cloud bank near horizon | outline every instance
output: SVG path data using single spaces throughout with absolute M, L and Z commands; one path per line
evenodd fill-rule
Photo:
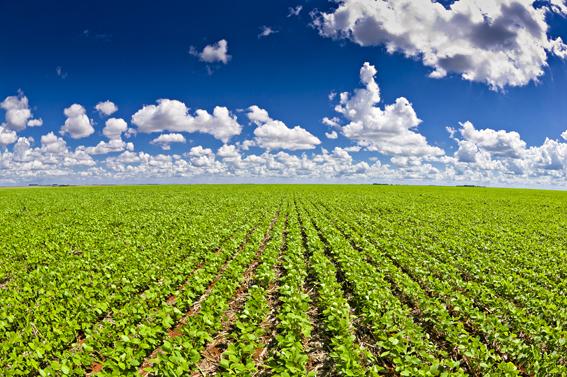
M 5 119 L 0 128 L 0 179 L 2 183 L 32 182 L 36 180 L 51 181 L 75 179 L 79 182 L 106 182 L 127 183 L 132 180 L 155 179 L 171 180 L 210 177 L 241 180 L 267 179 L 317 181 L 415 181 L 447 183 L 474 182 L 479 184 L 564 186 L 567 181 L 567 130 L 557 137 L 547 137 L 542 145 L 529 146 L 518 132 L 476 127 L 470 120 L 447 128 L 447 134 L 457 148 L 453 152 L 432 144 L 420 132 L 421 119 L 408 98 L 400 97 L 390 104 L 382 104 L 377 68 L 366 61 L 359 70 L 360 87 L 331 97 L 335 112 L 322 120 L 329 130 L 321 138 L 299 125 L 290 127 L 280 120 L 273 119 L 267 110 L 253 103 L 240 118 L 237 112 L 217 105 L 212 112 L 202 109 L 191 111 L 184 102 L 173 99 L 160 99 L 154 104 L 144 105 L 129 117 L 129 123 L 123 118 L 107 118 L 102 129 L 95 130 L 94 122 L 83 105 L 74 104 L 64 109 L 65 120 L 58 135 L 49 130 L 38 140 L 21 135 L 32 116 L 27 97 L 22 93 L 4 99 Z M 150 143 L 161 148 L 162 152 L 153 154 L 136 148 L 137 138 L 145 134 L 157 134 Z M 108 100 L 92 107 L 103 116 L 114 114 L 119 107 Z M 194 132 L 210 135 L 211 145 L 185 145 Z M 328 148 L 325 140 L 342 140 L 345 146 Z M 89 141 L 73 148 L 68 145 L 68 139 Z M 182 149 L 169 153 L 174 145 Z M 213 147 L 214 141 L 222 143 L 220 147 Z M 103 134 L 101 141 L 96 131 Z M 19 115 L 11 113 L 15 108 Z

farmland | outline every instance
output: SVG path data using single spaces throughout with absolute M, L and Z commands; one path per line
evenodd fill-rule
M 416 376 L 464 375 L 487 376 L 567 376 L 567 192 L 466 188 L 369 186 L 210 186 L 91 187 L 0 189 L 0 374 L 4 376 L 115 375 L 168 376 L 201 375 L 362 376 L 371 375 Z

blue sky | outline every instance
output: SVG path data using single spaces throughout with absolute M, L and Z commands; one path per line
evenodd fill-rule
M 27 98 L 30 119 L 42 119 L 43 126 L 20 129 L 6 119 L 0 184 L 63 182 L 88 183 L 132 181 L 140 182 L 245 181 L 346 181 L 361 182 L 378 181 L 417 183 L 480 184 L 565 187 L 567 174 L 567 148 L 562 134 L 567 130 L 567 71 L 561 46 L 556 54 L 550 45 L 559 37 L 567 41 L 567 22 L 563 3 L 499 0 L 494 10 L 483 0 L 444 2 L 446 12 L 436 9 L 430 0 L 413 1 L 414 11 L 447 20 L 455 14 L 470 16 L 470 22 L 461 27 L 492 33 L 480 42 L 464 35 L 451 46 L 451 32 L 425 24 L 422 36 L 409 26 L 409 19 L 374 8 L 370 0 L 322 1 L 266 1 L 154 2 L 67 1 L 47 2 L 27 1 L 1 2 L 0 44 L 0 98 Z M 146 105 L 155 105 L 158 99 L 178 100 L 186 105 L 192 117 L 197 108 L 212 113 L 215 106 L 225 107 L 242 129 L 226 141 L 207 133 L 168 129 L 168 125 L 145 124 L 150 133 L 142 133 L 131 117 Z M 360 71 L 366 61 L 375 68 L 381 101 L 365 107 L 382 109 L 404 96 L 420 121 L 390 138 L 379 128 L 410 120 L 386 118 L 374 125 L 375 117 L 349 117 L 334 110 L 340 99 L 329 95 L 362 88 Z M 63 112 L 73 104 L 81 105 L 94 132 L 84 137 L 60 132 L 68 116 Z M 118 137 L 124 143 L 106 154 L 87 149 L 110 139 L 102 132 L 109 117 L 125 119 L 129 130 Z M 449 67 L 442 59 L 456 51 L 467 58 L 465 65 L 437 78 L 429 77 L 432 70 Z M 227 42 L 226 63 L 199 54 L 222 39 Z M 251 123 L 248 108 L 253 105 L 268 111 L 270 121 Z M 161 134 L 183 134 L 184 143 L 163 144 L 149 143 Z M 497 54 L 513 54 L 513 58 L 484 72 L 482 67 Z M 119 109 L 106 117 L 95 109 L 96 103 L 111 100 Z M 41 143 L 41 137 L 52 132 L 60 146 L 55 153 Z M 418 134 L 425 138 L 429 150 L 416 151 L 408 140 Z M 538 35 L 523 30 L 538 22 L 549 28 Z M 227 161 L 217 153 L 222 144 L 235 149 Z M 320 141 L 307 147 L 298 140 L 308 133 Z M 480 21 L 462 8 L 479 10 L 489 16 Z M 338 25 L 335 21 L 340 13 L 349 14 L 351 24 Z M 262 126 L 272 139 L 260 141 L 256 130 Z M 323 117 L 337 117 L 335 128 L 322 123 Z M 284 135 L 270 128 L 280 121 L 287 129 Z M 503 74 L 492 73 L 509 63 L 515 68 Z M 486 46 L 504 35 L 503 27 L 508 35 L 505 43 Z M 344 128 L 356 122 L 366 122 L 359 131 Z M 556 141 L 551 151 L 541 149 L 547 139 Z M 543 63 L 522 63 L 544 53 Z M 468 120 L 473 126 L 465 136 L 461 124 Z M 276 32 L 264 37 L 258 36 L 265 26 Z M 358 16 L 354 10 L 361 4 L 366 13 Z M 288 133 L 297 124 L 305 133 Z M 394 33 L 406 29 L 407 41 Z M 423 58 L 435 50 L 434 63 Z M 535 53 L 525 44 L 542 45 Z M 156 169 L 155 156 L 165 164 Z M 230 165 L 231 157 L 245 162 Z M 324 136 L 335 130 L 336 140 Z M 470 42 L 470 52 L 459 50 Z M 385 22 L 387 26 L 380 29 L 375 21 Z M 370 19 L 365 30 L 357 26 Z M 486 52 L 488 61 L 476 60 Z M 206 163 L 191 160 L 205 156 Z M 271 170 L 271 160 L 281 164 Z M 83 163 L 68 163 L 78 157 Z M 183 167 L 174 161 L 185 160 Z M 453 138 L 447 127 L 454 128 Z

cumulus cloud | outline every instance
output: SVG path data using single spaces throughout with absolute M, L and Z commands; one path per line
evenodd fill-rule
M 273 34 L 278 33 L 278 31 L 268 26 L 265 25 L 260 28 L 260 32 L 258 35 L 258 37 L 259 39 L 267 37 Z
M 344 150 L 346 150 L 348 152 L 357 152 L 361 151 L 362 148 L 359 146 L 358 146 L 354 145 L 356 146 L 345 147 Z
M 566 0 L 552 0 L 550 1 L 552 9 L 556 12 L 565 15 L 567 15 L 567 5 L 565 1 Z
M 190 162 L 194 165 L 198 167 L 211 167 L 215 165 L 216 161 L 214 152 L 209 148 L 205 148 L 201 146 L 197 146 L 191 148 L 188 154 Z
M 306 150 L 313 149 L 322 142 L 319 139 L 309 132 L 301 127 L 297 126 L 289 129 L 283 122 L 278 120 L 274 120 L 270 118 L 267 111 L 256 106 L 251 106 L 249 109 L 248 118 L 259 126 L 254 131 L 255 138 L 254 140 L 256 145 L 265 149 L 271 149 Z
M 105 174 L 102 170 L 96 167 L 96 162 L 84 151 L 79 148 L 74 151 L 70 151 L 63 139 L 51 132 L 41 136 L 41 145 L 37 147 L 33 147 L 34 140 L 30 137 L 19 137 L 12 150 L 13 151 L 6 151 L 0 155 L 0 169 L 5 169 L 1 172 L 3 177 L 11 177 L 17 181 L 28 178 L 35 179 L 55 179 L 56 181 L 61 177 L 67 177 L 75 181 L 85 175 L 100 174 Z
M 33 147 L 33 139 L 19 137 L 10 152 L 8 147 L 0 155 L 0 166 L 2 178 L 18 181 L 25 178 L 34 179 L 47 179 L 51 176 L 56 183 L 62 177 L 76 182 L 85 179 L 89 182 L 123 182 L 180 179 L 195 181 L 202 177 L 221 180 L 227 178 L 250 182 L 265 181 L 289 181 L 370 182 L 378 180 L 382 182 L 407 182 L 472 183 L 499 185 L 540 184 L 565 186 L 567 179 L 567 143 L 547 138 L 541 146 L 524 146 L 522 153 L 515 154 L 494 152 L 494 145 L 502 145 L 501 149 L 509 151 L 509 147 L 503 144 L 487 142 L 486 138 L 464 130 L 464 123 L 454 133 L 455 141 L 463 141 L 465 134 L 475 146 L 480 158 L 463 161 L 454 156 L 444 156 L 436 161 L 434 165 L 417 156 L 407 155 L 393 155 L 387 162 L 376 159 L 358 161 L 350 154 L 361 149 L 357 146 L 327 150 L 321 147 L 320 152 L 296 154 L 290 152 L 266 150 L 259 154 L 241 152 L 239 145 L 223 144 L 216 152 L 205 146 L 194 146 L 186 154 L 151 154 L 144 152 L 134 152 L 132 147 L 118 139 L 102 142 L 93 147 L 80 146 L 71 151 L 63 139 L 52 133 L 41 136 L 41 147 Z M 497 138 L 500 131 L 474 129 Z M 90 155 L 111 153 L 119 152 L 95 159 Z
M 191 47 L 189 53 L 194 56 L 198 57 L 202 61 L 208 63 L 221 63 L 226 64 L 230 61 L 231 57 L 228 53 L 228 42 L 224 39 L 222 39 L 217 42 L 210 45 L 206 45 L 200 52 L 193 47 Z
M 225 144 L 219 148 L 216 155 L 222 158 L 236 158 L 240 157 L 240 153 L 235 145 L 229 145 Z
M 240 148 L 245 151 L 248 151 L 251 147 L 255 147 L 256 146 L 256 142 L 253 140 L 244 140 L 243 142 L 239 143 Z
M 519 133 L 514 131 L 510 132 L 502 130 L 497 131 L 490 129 L 477 130 L 471 122 L 466 122 L 461 125 L 460 133 L 462 137 L 460 141 L 458 154 L 462 152 L 463 156 L 470 157 L 474 151 L 481 152 L 486 152 L 490 154 L 491 158 L 497 159 L 502 158 L 521 158 L 526 150 L 526 144 L 521 138 Z
M 325 133 L 325 136 L 329 139 L 337 139 L 338 137 L 338 135 L 336 131 L 333 131 Z
M 40 140 L 41 144 L 42 152 L 50 154 L 64 154 L 67 150 L 67 146 L 65 140 L 57 136 L 52 132 L 47 133 L 49 134 L 42 135 Z
M 17 141 L 13 148 L 13 160 L 17 162 L 21 162 L 30 161 L 32 157 L 30 152 L 32 149 L 33 138 L 20 137 Z
M 109 116 L 118 111 L 118 107 L 111 101 L 107 100 L 106 101 L 97 103 L 95 107 L 96 110 L 103 116 Z
M 471 177 L 478 177 L 499 174 L 519 177 L 532 178 L 550 177 L 567 179 L 567 143 L 547 138 L 542 145 L 528 147 L 526 142 L 522 140 L 520 134 L 514 131 L 486 129 L 477 130 L 471 122 L 463 122 L 458 131 L 459 137 L 456 130 L 449 128 L 448 130 L 459 147 L 454 156 L 454 161 L 449 160 L 445 162 L 450 167 L 452 163 L 459 174 Z
M 131 142 L 126 142 L 121 139 L 110 139 L 108 142 L 104 141 L 100 141 L 96 146 L 92 147 L 80 147 L 77 149 L 85 152 L 90 155 L 101 155 L 105 154 L 126 151 L 134 151 L 134 144 Z
M 360 78 L 364 88 L 356 89 L 352 95 L 347 92 L 341 93 L 339 103 L 335 108 L 349 123 L 339 128 L 346 137 L 356 141 L 358 145 L 372 151 L 377 151 L 386 155 L 411 155 L 425 157 L 441 156 L 445 153 L 440 148 L 429 145 L 425 137 L 415 130 L 421 122 L 409 101 L 403 97 L 397 98 L 394 104 L 386 105 L 383 109 L 377 106 L 381 100 L 379 87 L 375 80 L 377 72 L 376 67 L 365 62 L 360 71 Z
M 169 134 L 162 134 L 156 138 L 153 139 L 150 143 L 155 145 L 159 145 L 163 150 L 170 150 L 171 148 L 171 144 L 174 143 L 186 143 L 186 139 L 185 138 L 182 134 L 178 133 L 171 133 Z
M 182 102 L 177 100 L 163 99 L 157 100 L 157 105 L 148 105 L 137 111 L 132 117 L 132 123 L 137 126 L 138 131 L 143 133 L 162 132 L 166 131 L 171 132 L 199 132 L 209 134 L 225 143 L 232 137 L 241 134 L 241 127 L 237 120 L 236 116 L 232 115 L 226 107 L 215 107 L 212 114 L 209 113 L 205 110 L 200 109 L 196 110 L 194 116 L 189 113 L 189 108 Z
M 128 131 L 128 126 L 125 120 L 120 118 L 111 118 L 106 121 L 102 133 L 109 139 L 113 140 L 117 139 L 121 139 L 121 134 Z
M 5 127 L 16 132 L 25 129 L 29 122 L 36 123 L 40 121 L 31 119 L 32 117 L 32 113 L 29 107 L 29 102 L 27 97 L 20 91 L 17 96 L 8 96 L 0 103 L 0 107 L 5 111 L 5 121 L 2 125 Z
M 43 120 L 40 118 L 36 119 L 32 119 L 28 120 L 27 125 L 29 127 L 39 127 L 43 125 Z
M 250 121 L 259 126 L 260 125 L 264 123 L 268 122 L 272 120 L 269 116 L 268 112 L 264 109 L 261 108 L 256 105 L 253 105 L 248 108 L 248 111 L 247 116 Z
M 84 138 L 89 136 L 94 133 L 94 129 L 91 123 L 91 121 L 86 114 L 85 108 L 79 104 L 74 104 L 69 107 L 64 109 L 64 113 L 67 118 L 65 122 L 60 131 L 62 135 L 68 134 L 74 139 Z
M 110 139 L 107 141 L 101 141 L 94 146 L 87 147 L 85 146 L 78 146 L 76 150 L 90 155 L 102 155 L 112 153 L 127 151 L 134 151 L 134 144 L 131 142 L 126 142 L 122 139 L 122 135 L 128 131 L 128 126 L 126 120 L 119 118 L 110 118 L 105 121 L 105 126 L 102 131 L 103 135 Z
M 12 130 L 5 128 L 7 127 L 0 126 L 0 146 L 4 148 L 8 147 L 7 146 L 16 142 L 18 138 L 16 132 Z
M 325 150 L 317 137 L 299 126 L 291 128 L 281 121 L 273 119 L 266 110 L 254 105 L 247 108 L 246 115 L 254 130 L 254 139 L 228 143 L 230 137 L 240 134 L 242 128 L 226 108 L 216 108 L 211 115 L 203 109 L 192 112 L 179 100 L 159 100 L 157 104 L 143 107 L 131 119 L 141 133 L 166 132 L 150 142 L 168 151 L 172 143 L 186 143 L 184 132 L 206 132 L 225 143 L 215 151 L 206 145 L 194 146 L 185 154 L 134 152 L 134 143 L 123 141 L 123 135 L 135 135 L 124 119 L 112 118 L 106 120 L 102 133 L 107 139 L 90 146 L 80 145 L 72 149 L 62 137 L 52 132 L 42 135 L 36 147 L 32 137 L 18 137 L 17 132 L 3 123 L 0 127 L 0 178 L 20 182 L 25 179 L 58 182 L 63 178 L 75 182 L 131 182 L 133 178 L 139 181 L 204 177 L 208 180 L 230 178 L 251 182 L 262 180 L 368 182 L 376 180 L 398 182 L 412 180 L 416 182 L 471 183 L 494 185 L 557 185 L 564 188 L 567 181 L 567 130 L 555 139 L 548 138 L 540 145 L 528 145 L 518 132 L 475 127 L 471 122 L 463 122 L 455 128 L 446 128 L 458 148 L 454 153 L 446 154 L 439 148 L 431 146 L 417 130 L 420 122 L 411 104 L 405 99 L 398 99 L 391 105 L 379 106 L 381 93 L 375 78 L 377 73 L 374 67 L 367 63 L 360 69 L 361 88 L 339 95 L 336 110 L 340 116 L 323 120 L 330 128 L 324 135 L 332 139 L 340 133 L 352 140 L 354 145 Z M 64 110 L 67 117 L 64 134 L 87 135 L 92 124 L 82 106 L 75 104 Z M 367 158 L 363 155 L 352 155 L 362 149 L 379 152 L 386 156 Z M 24 108 L 20 94 L 9 108 Z M 260 153 L 250 150 L 252 146 L 261 147 Z
M 536 7 L 533 0 L 457 0 L 447 7 L 433 0 L 389 0 L 377 1 L 355 0 L 339 0 L 339 5 L 333 12 L 317 14 L 314 23 L 322 36 L 333 38 L 346 38 L 362 46 L 385 46 L 389 53 L 401 52 L 408 57 L 421 59 L 424 65 L 432 68 L 431 77 L 440 78 L 452 73 L 459 74 L 465 80 L 487 83 L 492 89 L 501 89 L 507 86 L 523 86 L 543 75 L 549 53 L 565 57 L 567 49 L 561 40 L 548 37 L 548 25 L 545 18 L 550 6 Z M 565 10 L 565 4 L 558 0 L 552 1 L 554 10 Z
M 330 117 L 325 117 L 322 119 L 322 123 L 327 126 L 336 128 L 340 128 L 340 120 L 338 117 L 328 118 Z M 331 98 L 330 100 L 332 100 Z
M 266 123 L 255 129 L 254 133 L 257 144 L 261 147 L 267 149 L 281 149 L 298 150 L 313 149 L 321 143 L 319 139 L 304 129 L 298 126 L 291 128 L 289 128 L 282 122 L 278 120 Z

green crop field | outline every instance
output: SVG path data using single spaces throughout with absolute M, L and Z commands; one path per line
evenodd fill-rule
M 0 376 L 119 375 L 198 376 L 202 375 L 353 376 L 379 375 L 410 376 L 472 375 L 477 376 L 567 376 L 567 192 L 466 188 L 382 186 L 208 186 L 88 187 L 0 189 Z

